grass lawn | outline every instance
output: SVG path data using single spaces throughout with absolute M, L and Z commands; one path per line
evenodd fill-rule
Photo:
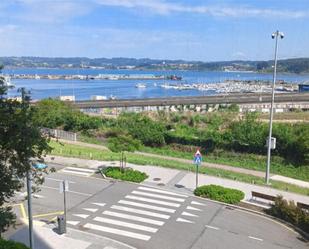
M 50 141 L 50 145 L 53 149 L 51 154 L 56 155 L 89 159 L 115 161 L 120 161 L 120 153 L 116 153 L 105 150 L 102 150 L 75 145 L 69 144 L 61 144 L 54 141 Z M 159 158 L 146 156 L 142 155 L 138 155 L 133 153 L 126 153 L 127 161 L 134 164 L 141 165 L 152 165 L 164 167 L 184 170 L 195 171 L 195 166 L 191 164 L 183 163 L 171 160 L 167 160 Z M 264 185 L 264 179 L 259 177 L 238 173 L 220 169 L 200 167 L 200 173 L 204 173 L 210 175 L 243 182 L 260 185 Z M 309 189 L 300 187 L 294 185 L 281 182 L 277 181 L 271 181 L 273 188 L 297 193 L 305 195 L 309 195 Z
M 203 156 L 203 161 L 205 162 L 221 164 L 260 171 L 265 171 L 266 163 L 266 155 L 261 155 L 241 153 L 231 152 L 220 150 L 222 151 L 216 151 Z M 285 163 L 283 158 L 276 156 L 272 156 L 271 173 L 285 176 L 305 181 L 309 181 L 309 165 L 305 165 L 298 167 L 294 167 L 293 165 Z M 193 160 L 193 155 L 192 153 L 176 151 L 171 149 L 167 146 L 165 147 L 159 148 L 143 147 L 142 151 L 144 152 L 151 153 L 168 156 Z

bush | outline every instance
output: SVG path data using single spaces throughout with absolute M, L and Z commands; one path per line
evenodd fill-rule
M 133 152 L 141 147 L 141 142 L 138 140 L 134 139 L 129 135 L 121 135 L 117 137 L 110 137 L 107 144 L 108 148 L 113 152 L 117 152 L 126 151 Z
M 135 182 L 139 183 L 143 181 L 148 178 L 148 175 L 146 173 L 138 171 L 139 170 L 134 170 L 130 168 L 125 168 L 123 169 L 119 167 L 109 167 L 102 170 L 102 172 L 108 177 L 121 180 Z
M 8 241 L 0 239 L 0 249 L 29 249 L 28 247 L 21 243 L 16 242 L 12 241 Z
M 141 114 L 131 113 L 122 113 L 117 120 L 119 128 L 125 130 L 136 139 L 140 140 L 144 145 L 149 146 L 161 146 L 165 145 L 164 133 L 166 132 L 166 127 L 160 122 L 154 121 L 145 115 Z
M 221 186 L 215 185 L 206 185 L 199 187 L 194 190 L 194 195 L 199 196 L 210 199 L 219 201 L 230 204 L 234 204 L 238 203 L 244 198 L 244 194 L 242 191 L 234 189 L 226 188 Z
M 278 196 L 275 201 L 271 208 L 272 209 L 267 210 L 267 213 L 274 216 L 284 220 L 300 228 L 304 231 L 308 233 L 309 231 L 309 213 L 307 213 L 300 208 L 296 206 L 294 202 L 290 201 L 284 200 L 282 196 Z

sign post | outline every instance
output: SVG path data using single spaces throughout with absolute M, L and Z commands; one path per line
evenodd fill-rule
M 64 229 L 66 233 L 66 219 L 67 221 L 66 217 L 67 219 L 66 215 L 67 211 L 66 208 L 67 210 L 66 205 L 66 192 L 69 191 L 69 182 L 67 180 L 63 180 L 65 181 L 60 182 L 60 193 L 62 193 L 63 191 L 64 197 L 64 215 L 65 229 Z
M 199 150 L 198 149 L 194 155 L 194 163 L 196 166 L 196 189 L 198 186 L 198 169 L 202 161 L 202 156 Z

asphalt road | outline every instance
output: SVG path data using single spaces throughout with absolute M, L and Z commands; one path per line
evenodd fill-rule
M 201 199 L 181 193 L 159 189 L 150 186 L 105 180 L 90 176 L 93 172 L 87 169 L 64 168 L 57 166 L 59 172 L 51 174 L 47 177 L 42 189 L 33 200 L 33 214 L 36 220 L 51 220 L 63 210 L 63 194 L 59 194 L 59 181 L 69 180 L 69 192 L 67 192 L 67 205 L 68 209 L 67 218 L 68 225 L 72 228 L 114 239 L 137 248 L 187 249 L 192 248 L 214 249 L 218 248 L 241 249 L 280 249 L 293 248 L 297 249 L 308 248 L 308 244 L 302 241 L 300 236 L 283 225 L 266 218 Z

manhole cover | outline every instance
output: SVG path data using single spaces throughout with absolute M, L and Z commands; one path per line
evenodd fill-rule
M 158 183 L 157 186 L 165 186 L 165 184 L 163 183 Z
M 154 181 L 160 181 L 162 179 L 160 178 L 153 178 Z

